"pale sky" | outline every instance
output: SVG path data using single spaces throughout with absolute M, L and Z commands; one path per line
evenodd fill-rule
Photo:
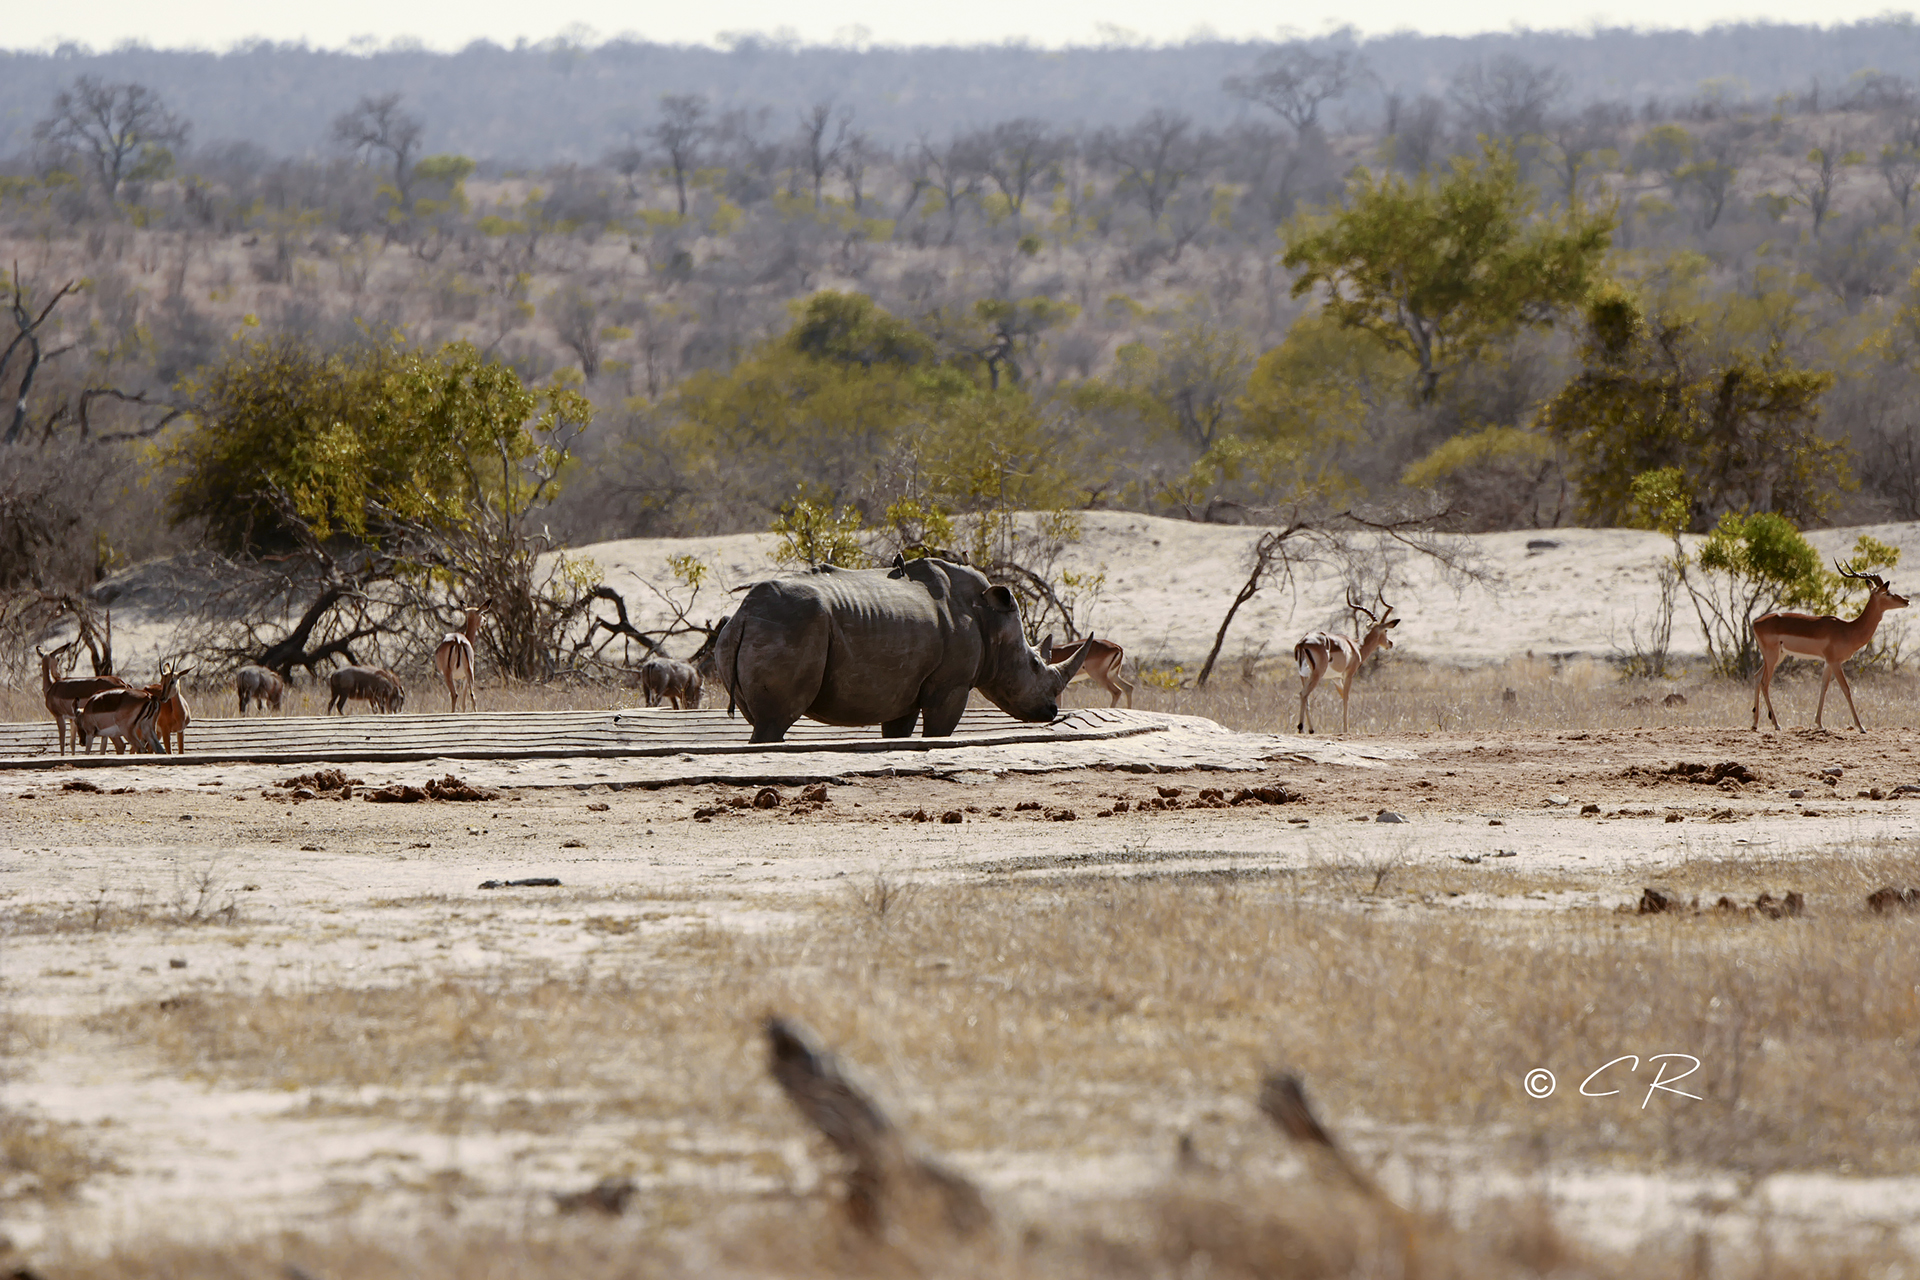
M 83 4 L 14 6 L 0 43 L 14 49 L 48 48 L 69 39 L 103 51 L 130 40 L 165 48 L 195 47 L 219 50 L 254 37 L 334 48 L 415 38 L 432 49 L 452 50 L 476 39 L 542 41 L 575 27 L 591 29 L 588 43 L 622 34 L 673 43 L 714 43 L 728 33 L 788 33 L 809 44 L 971 44 L 1021 40 L 1046 47 L 1134 41 L 1177 42 L 1199 34 L 1237 38 L 1319 33 L 1345 23 L 1368 35 L 1408 29 L 1430 34 L 1469 34 L 1523 27 L 1580 30 L 1594 25 L 1690 29 L 1743 19 L 1832 25 L 1887 13 L 1886 0 L 1623 0 L 1576 9 L 1543 8 L 1536 0 L 1381 0 L 1365 5 L 1319 0 L 1281 5 L 1240 0 L 1052 0 L 983 0 L 938 4 L 874 0 L 830 0 L 799 6 L 788 0 L 709 0 L 691 3 L 617 3 L 612 0 L 553 0 L 549 3 L 497 0 L 340 0 L 297 4 L 226 0 L 154 5 L 151 0 L 88 0 Z

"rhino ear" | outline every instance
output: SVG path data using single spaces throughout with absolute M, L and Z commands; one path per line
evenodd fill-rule
M 1017 603 L 1010 589 L 1003 585 L 990 586 L 986 593 L 986 599 L 993 608 L 1003 612 L 1017 612 Z

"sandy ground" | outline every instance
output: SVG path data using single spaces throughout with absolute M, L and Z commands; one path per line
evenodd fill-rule
M 578 968 L 694 927 L 753 930 L 784 922 L 781 902 L 882 875 L 898 882 L 1352 865 L 1419 869 L 1441 878 L 1383 908 L 1406 911 L 1495 906 L 1540 910 L 1626 905 L 1680 863 L 1739 855 L 1778 863 L 1781 890 L 1792 889 L 1795 861 L 1818 852 L 1911 840 L 1920 821 L 1920 798 L 1884 798 L 1920 777 L 1920 732 L 1856 736 L 1689 731 L 1403 737 L 1316 762 L 1275 750 L 1284 740 L 1238 734 L 1256 767 L 1141 773 L 1086 766 L 1039 772 L 990 767 L 840 779 L 826 804 L 801 812 L 792 786 L 773 809 L 727 807 L 747 790 L 716 783 L 615 788 L 582 775 L 511 787 L 496 801 L 394 805 L 286 798 L 265 767 L 126 770 L 126 794 L 64 790 L 97 770 L 8 775 L 0 820 L 0 901 L 12 918 L 81 913 L 99 899 L 234 911 L 238 925 L 18 932 L 0 942 L 0 992 L 12 1018 L 73 1020 L 118 1006 L 200 992 L 411 984 L 443 977 Z M 76 1202 L 11 1206 L 5 1228 L 17 1242 L 133 1238 L 156 1229 L 206 1238 L 263 1226 L 409 1222 L 423 1212 L 422 1170 L 458 1166 L 487 1213 L 528 1212 L 531 1187 L 584 1184 L 635 1138 L 618 1122 L 539 1139 L 308 1114 L 315 1098 L 227 1088 L 167 1076 L 134 1046 L 71 1030 L 51 1049 L 9 1054 L 8 1103 L 100 1132 L 122 1171 L 93 1179 Z M 1566 1222 L 1615 1241 L 1685 1225 L 1687 1196 L 1657 1178 L 1600 1173 L 1559 1187 Z M 1831 1178 L 1744 1189 L 1792 1219 L 1920 1222 L 1920 1180 Z M 977 1155 L 972 1170 L 1003 1192 L 1095 1182 L 1108 1191 L 1157 1176 L 1155 1166 L 1035 1169 L 1029 1157 Z M 591 930 L 569 896 L 626 890 L 674 900 L 636 935 Z M 1716 787 L 1665 775 L 1678 762 L 1744 763 L 1756 780 Z M 1297 800 L 1192 808 L 1205 789 L 1287 787 Z M 425 780 L 440 768 L 349 766 L 364 781 Z M 483 889 L 480 882 L 549 876 L 562 887 Z M 1514 890 L 1515 873 L 1551 873 L 1557 888 Z M 959 812 L 956 824 L 914 819 Z

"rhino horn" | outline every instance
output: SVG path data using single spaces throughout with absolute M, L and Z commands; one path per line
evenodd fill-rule
M 1053 651 L 1052 633 L 1050 632 L 1044 635 L 1037 647 L 1043 661 L 1051 663 Z
M 1090 645 L 1082 644 L 1072 656 L 1059 662 L 1050 664 L 1049 668 L 1059 682 L 1059 688 L 1063 690 L 1078 673 L 1090 650 Z

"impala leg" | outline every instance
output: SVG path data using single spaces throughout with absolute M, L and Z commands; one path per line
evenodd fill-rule
M 1823 677 L 1816 709 L 1816 718 L 1815 725 L 1816 729 L 1823 729 L 1823 716 L 1824 700 L 1836 669 L 1830 662 L 1823 671 Z
M 1757 731 L 1761 700 L 1764 696 L 1769 720 L 1775 730 L 1780 728 L 1770 694 L 1770 683 L 1780 656 L 1779 649 L 1763 645 L 1763 663 L 1756 689 L 1752 729 Z
M 1857 731 L 1864 733 L 1864 728 L 1857 713 L 1851 691 L 1850 683 L 1847 678 L 1842 666 L 1836 664 L 1831 668 L 1846 699 L 1854 720 Z
M 1310 696 L 1320 679 L 1321 669 L 1315 666 L 1302 674 L 1302 686 L 1297 731 L 1309 734 L 1313 733 L 1310 717 Z

